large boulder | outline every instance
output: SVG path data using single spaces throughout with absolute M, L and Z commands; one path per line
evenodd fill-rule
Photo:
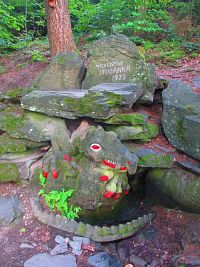
M 180 81 L 175 80 L 170 82 L 168 88 L 163 91 L 163 114 L 162 123 L 165 134 L 169 141 L 171 145 L 191 156 L 195 158 L 200 159 L 200 101 L 200 94 L 194 92 L 190 86 Z
M 124 82 L 133 83 L 142 83 L 144 92 L 140 100 L 147 101 L 153 101 L 153 96 L 157 83 L 157 77 L 153 66 L 145 62 L 143 58 L 140 54 L 135 44 L 129 41 L 128 37 L 121 35 L 112 35 L 112 36 L 101 39 L 93 43 L 89 50 L 89 63 L 86 75 L 82 88 L 87 89 L 95 85 L 102 83 L 120 83 Z
M 129 110 L 132 105 L 138 98 L 141 94 L 140 93 L 141 86 L 136 84 L 129 84 L 125 83 L 120 85 L 112 84 L 112 86 L 106 84 L 101 84 L 97 87 L 86 90 L 80 90 L 56 91 L 46 92 L 48 91 L 33 91 L 21 99 L 22 107 L 29 110 L 34 111 L 40 112 L 48 115 L 61 117 L 70 119 L 74 119 L 80 117 L 88 117 L 100 119 L 105 119 L 110 117 L 115 114 L 123 111 L 124 109 Z
M 165 169 L 156 168 L 149 171 L 146 177 L 146 193 L 152 197 L 156 196 L 160 199 L 162 203 L 166 204 L 172 207 L 180 207 L 193 212 L 200 212 L 200 176 L 193 173 L 179 168 Z
M 57 91 L 77 88 L 81 88 L 81 85 L 85 72 L 84 62 L 78 54 L 74 52 L 68 52 L 66 53 L 62 53 L 56 56 L 52 59 L 50 63 L 45 70 L 44 70 L 37 76 L 32 85 L 38 90 L 57 90 Z

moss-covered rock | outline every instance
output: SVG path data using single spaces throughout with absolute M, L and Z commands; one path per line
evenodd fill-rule
M 0 112 L 0 130 L 7 132 L 11 136 L 15 138 L 24 139 L 29 140 L 35 142 L 42 142 L 51 141 L 55 135 L 60 139 L 61 137 L 66 135 L 66 128 L 64 120 L 58 118 L 54 118 L 35 112 L 24 111 L 20 106 L 13 106 L 15 107 L 10 107 Z
M 151 124 L 147 124 L 145 125 L 127 126 L 116 126 L 112 125 L 108 126 L 104 126 L 104 127 L 107 131 L 111 131 L 115 132 L 120 140 L 133 140 L 148 141 L 159 134 L 159 128 L 157 125 Z
M 162 123 L 165 134 L 169 141 L 171 145 L 191 156 L 195 158 L 200 159 L 200 107 L 200 94 L 194 92 L 191 86 L 187 85 L 180 81 L 174 81 L 176 80 L 170 82 L 169 87 L 163 91 L 163 114 Z
M 47 145 L 47 143 L 43 143 L 33 142 L 25 140 L 21 140 L 19 139 L 13 138 L 6 134 L 4 134 L 0 136 L 0 154 L 9 153 L 20 153 L 26 151 L 26 150 L 35 148 L 40 147 Z
M 102 121 L 102 122 L 107 124 L 122 125 L 144 125 L 146 124 L 148 120 L 148 116 L 143 114 L 137 113 L 131 113 L 127 114 L 123 113 L 125 114 L 116 114 L 110 118 Z
M 50 63 L 45 70 L 44 70 L 37 76 L 32 85 L 34 89 L 41 90 L 52 90 L 57 91 L 71 89 L 77 89 L 81 88 L 82 79 L 83 79 L 85 72 L 84 62 L 78 54 L 74 52 L 68 52 L 66 53 L 61 53 L 53 58 Z
M 187 210 L 195 212 L 200 212 L 200 176 L 190 172 L 178 168 L 168 169 L 161 169 L 153 169 L 149 171 L 146 177 L 146 191 L 148 195 L 152 195 L 159 197 L 162 202 L 173 207 L 177 207 L 178 206 Z
M 146 101 L 153 101 L 153 96 L 157 83 L 157 79 L 155 70 L 153 66 L 145 62 L 143 58 L 139 52 L 137 46 L 133 43 L 129 41 L 128 37 L 121 35 L 113 35 L 100 39 L 93 43 L 89 49 L 89 64 L 85 79 L 83 83 L 83 88 L 87 89 L 95 85 L 102 83 L 120 83 L 124 82 L 133 83 L 141 83 L 144 90 L 143 97 L 142 95 L 141 100 Z
M 9 182 L 14 182 L 19 181 L 20 176 L 18 168 L 16 163 L 7 161 L 4 162 L 0 161 L 0 183 Z
M 35 171 L 38 167 L 38 163 L 40 167 L 41 165 L 40 159 L 43 157 L 45 153 L 39 150 L 30 150 L 30 151 L 19 153 L 11 153 L 1 154 L 0 157 L 0 183 L 5 182 L 24 180 L 32 179 L 33 176 Z
M 1 92 L 0 95 L 0 101 L 4 101 L 7 100 L 5 101 L 17 102 L 17 101 L 19 102 L 21 97 L 27 94 L 33 90 L 32 88 L 17 88 L 13 89 L 7 90 L 5 92 Z
M 123 111 L 123 109 L 129 110 L 129 103 L 131 98 L 135 97 L 134 96 L 133 92 L 129 90 L 128 91 L 120 90 L 113 88 L 102 91 L 96 90 L 76 90 L 57 92 L 53 91 L 49 92 L 41 91 L 33 91 L 29 94 L 23 97 L 21 101 L 23 108 L 33 111 L 40 112 L 52 116 L 56 116 L 70 119 L 74 119 L 78 117 L 90 117 L 100 119 L 105 119 L 110 117 L 115 114 Z M 128 100 L 126 100 L 124 96 L 126 93 Z
M 140 144 L 139 145 L 132 142 L 126 142 L 124 143 L 131 152 L 137 155 L 139 160 L 138 165 L 138 166 L 148 168 L 173 168 L 174 158 L 172 155 L 164 153 L 165 152 L 159 152 L 153 149 L 147 148 Z

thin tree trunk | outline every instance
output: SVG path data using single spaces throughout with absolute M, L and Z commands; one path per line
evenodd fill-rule
M 73 51 L 75 50 L 75 46 L 72 32 L 71 25 L 70 16 L 68 6 L 68 1 L 64 0 L 45 0 L 46 13 L 47 25 L 48 34 L 50 47 L 51 57 L 52 57 L 62 52 Z

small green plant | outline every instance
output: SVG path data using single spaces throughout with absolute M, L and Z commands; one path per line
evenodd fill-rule
M 43 177 L 42 172 L 40 175 L 40 184 L 41 184 L 43 188 L 39 191 L 38 195 L 44 197 L 45 202 L 48 207 L 52 210 L 54 211 L 58 211 L 63 215 L 61 216 L 66 217 L 71 220 L 72 220 L 79 217 L 78 214 L 78 212 L 82 209 L 79 207 L 75 207 L 71 204 L 70 206 L 68 202 L 69 199 L 73 194 L 75 190 L 73 189 L 68 189 L 66 192 L 63 188 L 61 191 L 55 190 L 49 191 L 51 192 L 46 192 L 46 188 L 45 190 L 46 184 L 46 178 Z
M 31 53 L 32 61 L 37 62 L 47 62 L 46 58 L 44 56 L 41 51 L 32 51 Z

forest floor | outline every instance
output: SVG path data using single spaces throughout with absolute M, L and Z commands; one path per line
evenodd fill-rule
M 157 215 L 153 222 L 132 237 L 121 241 L 104 244 L 100 246 L 94 245 L 94 251 L 84 250 L 82 256 L 77 256 L 77 267 L 88 267 L 87 261 L 88 257 L 100 251 L 105 251 L 124 261 L 124 266 L 134 260 L 134 257 L 138 256 L 139 265 L 128 265 L 137 267 L 144 266 L 154 267 L 187 266 L 200 266 L 200 216 L 175 209 L 170 209 L 158 206 L 154 206 Z M 29 183 L 19 185 L 12 183 L 0 184 L 0 195 L 7 196 L 17 194 L 19 197 L 25 209 L 25 214 L 23 218 L 19 223 L 12 227 L 0 227 L 0 267 L 22 267 L 25 260 L 38 253 L 43 252 L 49 252 L 56 245 L 54 240 L 57 235 L 72 237 L 70 234 L 47 226 L 37 221 L 33 215 L 30 206 L 29 197 L 33 189 Z M 17 52 L 10 54 L 0 58 L 0 65 L 4 65 L 5 69 L 0 76 L 0 91 L 5 91 L 11 88 L 15 88 L 29 86 L 32 80 L 48 63 L 36 62 L 31 61 L 29 54 Z M 182 60 L 176 65 L 160 65 L 156 67 L 158 75 L 168 79 L 178 79 L 193 85 L 193 79 L 200 75 L 200 56 L 194 59 Z M 148 144 L 151 148 L 155 143 L 174 150 L 169 144 L 164 136 L 161 135 Z M 153 108 L 144 108 L 151 114 L 153 118 L 159 120 L 162 110 L 160 105 L 159 112 Z M 33 245 L 33 248 L 19 248 L 22 243 Z M 174 154 L 177 158 L 187 157 L 181 153 L 175 151 Z M 146 265 L 142 262 L 142 260 L 146 261 Z M 198 240 L 195 244 L 193 239 Z M 196 92 L 198 88 L 193 87 Z M 186 159 L 193 161 L 191 158 Z

